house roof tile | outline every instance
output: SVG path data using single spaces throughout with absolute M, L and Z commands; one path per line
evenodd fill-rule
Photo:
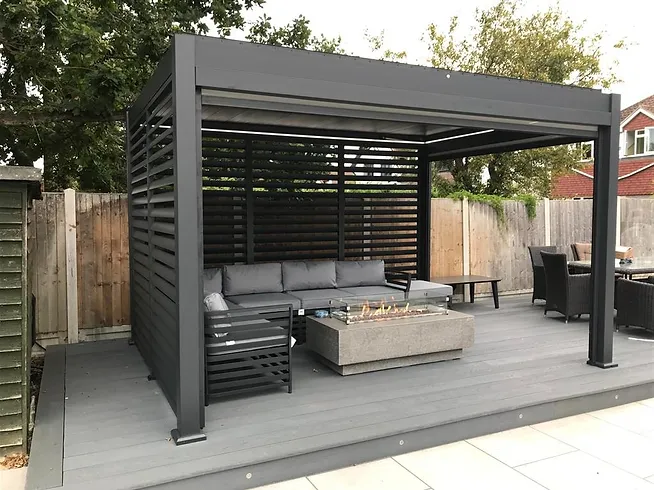
M 641 108 L 651 113 L 654 113 L 654 94 L 622 110 L 621 111 L 621 122 L 630 116 L 636 111 Z
M 643 196 L 654 195 L 654 157 L 647 158 L 627 159 L 620 160 L 619 169 L 618 196 Z M 554 183 L 551 197 L 558 198 L 585 198 L 593 196 L 593 179 L 594 169 L 592 164 L 569 174 L 557 178 Z

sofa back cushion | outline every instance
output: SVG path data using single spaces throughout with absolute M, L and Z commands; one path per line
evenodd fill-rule
M 284 291 L 294 291 L 316 289 L 336 288 L 336 266 L 334 261 L 326 261 L 290 261 L 282 263 L 282 272 Z
M 218 268 L 212 268 L 203 270 L 203 281 L 204 295 L 207 296 L 212 293 L 222 293 L 222 286 L 223 278 L 222 269 Z
M 262 293 L 283 292 L 282 275 L 281 263 L 276 263 L 268 263 L 241 265 L 233 265 L 225 266 L 223 272 L 223 292 L 225 296 L 230 296 L 248 294 Z
M 364 260 L 362 261 L 340 261 L 336 262 L 336 283 L 338 288 L 345 287 L 372 286 L 381 286 L 386 284 L 384 265 L 384 260 Z

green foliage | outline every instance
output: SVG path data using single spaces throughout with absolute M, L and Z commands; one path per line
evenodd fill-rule
M 528 217 L 531 220 L 535 219 L 536 213 L 537 200 L 535 196 L 528 194 L 522 194 L 509 197 L 504 197 L 496 195 L 486 194 L 477 194 L 463 190 L 452 192 L 446 195 L 439 194 L 437 191 L 432 191 L 432 197 L 437 198 L 449 198 L 455 200 L 462 200 L 466 199 L 470 202 L 474 202 L 484 204 L 490 206 L 496 213 L 498 220 L 502 225 L 506 224 L 506 218 L 504 210 L 504 201 L 509 200 L 520 201 L 525 205 Z
M 535 196 L 530 194 L 520 194 L 513 197 L 513 199 L 519 201 L 523 202 L 526 208 L 528 217 L 531 221 L 536 218 L 536 214 L 537 200 Z
M 305 49 L 329 53 L 334 53 L 343 54 L 344 52 L 340 46 L 341 40 L 340 36 L 336 38 L 329 39 L 323 35 L 317 36 L 313 34 L 309 26 L 310 21 L 301 15 L 285 26 L 279 27 L 273 26 L 271 22 L 272 18 L 264 14 L 252 25 L 246 37 L 249 41 L 262 44 L 269 44 L 277 46 L 284 46 L 299 49 Z
M 624 42 L 616 43 L 609 54 L 603 51 L 603 32 L 586 35 L 583 23 L 576 24 L 557 6 L 530 13 L 524 11 L 527 2 L 520 0 L 499 0 L 488 9 L 477 9 L 473 25 L 462 30 L 456 17 L 452 18 L 444 31 L 434 24 L 430 24 L 424 37 L 430 52 L 429 62 L 433 67 L 562 84 L 607 88 L 618 81 L 615 71 L 618 57 L 626 46 Z M 465 190 L 478 194 L 511 195 L 526 193 L 542 197 L 549 195 L 554 178 L 579 166 L 581 150 L 567 146 L 561 146 L 458 159 L 438 163 L 438 170 L 450 172 L 457 190 Z M 385 59 L 393 59 L 394 50 L 384 49 L 382 36 L 369 39 L 372 48 L 383 53 Z
M 3 0 L 0 4 L 0 136 L 0 160 L 12 165 L 30 165 L 43 156 L 46 190 L 58 190 L 69 187 L 90 191 L 121 191 L 125 189 L 124 110 L 136 98 L 168 46 L 171 33 L 184 32 L 203 34 L 208 33 L 210 21 L 220 36 L 228 36 L 233 28 L 245 28 L 244 11 L 263 4 L 265 0 L 168 0 L 164 1 L 136 0 L 108 2 L 100 0 Z M 301 16 L 286 27 L 275 29 L 265 15 L 260 22 L 255 24 L 249 37 L 259 42 L 340 53 L 339 40 L 312 35 L 308 20 Z
M 122 119 L 126 106 L 133 101 L 168 46 L 171 32 L 208 33 L 207 19 L 211 20 L 220 35 L 228 35 L 232 28 L 244 27 L 243 11 L 262 4 L 264 0 L 170 0 L 164 1 L 136 0 L 108 2 L 100 0 L 3 0 L 0 4 L 0 152 L 0 160 L 12 165 L 32 165 L 35 160 L 44 157 L 46 190 L 56 190 L 70 185 L 84 190 L 111 191 L 125 189 Z

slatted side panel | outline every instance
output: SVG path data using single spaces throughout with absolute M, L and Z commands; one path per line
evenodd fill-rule
M 253 262 L 302 259 L 333 259 L 338 257 L 338 229 L 339 223 L 338 200 L 338 144 L 310 142 L 301 143 L 280 141 L 255 140 L 251 142 L 253 187 L 252 191 L 253 247 Z
M 227 133 L 204 130 L 203 139 L 204 256 L 206 268 L 223 264 L 310 259 L 385 259 L 389 269 L 415 271 L 417 252 L 417 166 L 415 150 L 396 148 L 368 148 L 361 143 L 296 137 L 278 137 Z
M 345 149 L 344 159 L 345 165 L 344 180 L 345 219 L 344 223 L 345 239 L 345 258 L 349 260 L 376 259 L 384 259 L 387 270 L 417 273 L 418 235 L 418 167 L 416 150 L 393 147 L 353 147 L 348 145 Z
M 131 317 L 134 340 L 175 410 L 179 359 L 176 293 L 176 257 L 174 189 L 174 147 L 172 121 L 172 90 L 170 80 L 152 101 L 137 121 L 130 121 L 130 132 L 128 139 L 130 190 Z

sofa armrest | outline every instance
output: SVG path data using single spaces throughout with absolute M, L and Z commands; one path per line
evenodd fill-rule
M 225 351 L 233 352 L 260 349 L 287 344 L 290 349 L 293 318 L 293 305 L 275 305 L 273 306 L 243 307 L 229 310 L 205 312 L 204 321 L 205 346 L 207 350 L 207 355 L 215 355 Z
M 412 277 L 410 273 L 404 272 L 389 271 L 385 271 L 386 281 L 391 284 L 398 286 L 405 292 L 405 295 L 408 295 L 411 285 Z

